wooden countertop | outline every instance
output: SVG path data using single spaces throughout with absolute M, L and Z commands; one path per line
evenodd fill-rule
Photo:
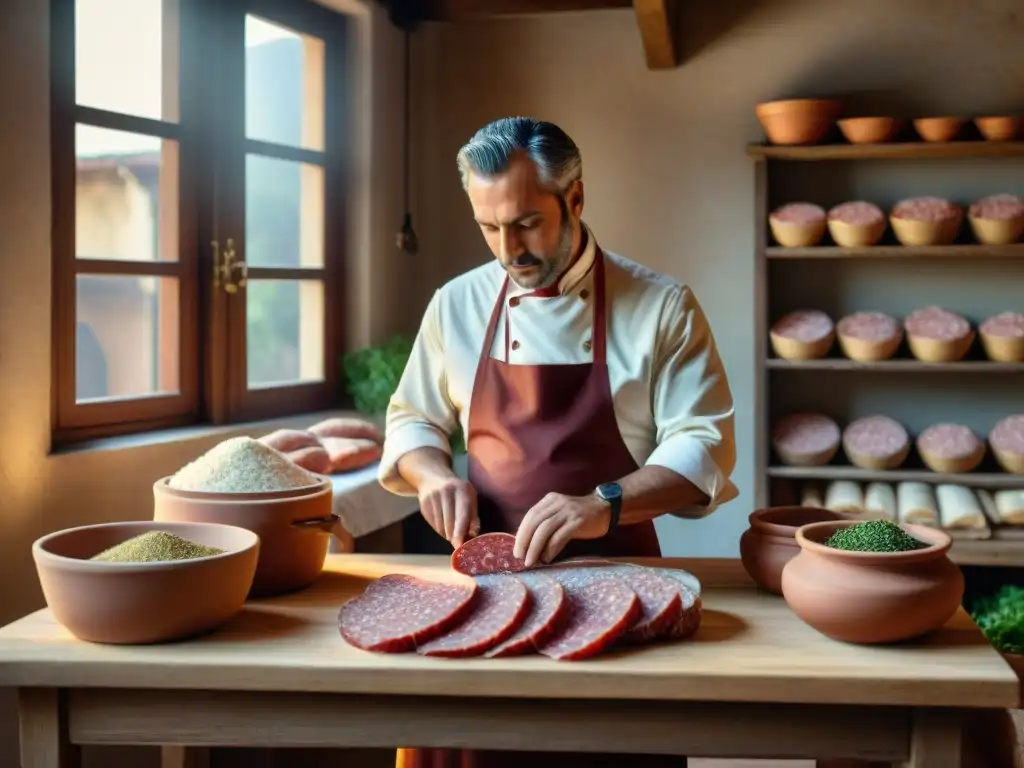
M 373 654 L 352 648 L 339 637 L 336 620 L 338 607 L 371 579 L 390 572 L 448 571 L 446 557 L 394 555 L 331 555 L 323 578 L 306 591 L 280 598 L 251 602 L 237 618 L 218 632 L 192 642 L 140 647 L 104 646 L 77 641 L 56 622 L 48 610 L 39 611 L 0 629 L 0 687 L 95 687 L 278 691 L 584 699 L 772 702 L 909 706 L 1016 707 L 1019 702 L 1017 677 L 962 610 L 930 639 L 898 647 L 859 647 L 831 641 L 801 622 L 779 597 L 753 590 L 738 560 L 663 560 L 661 564 L 688 569 L 703 581 L 705 614 L 701 630 L 690 640 L 623 651 L 582 662 L 557 662 L 537 655 L 510 659 L 430 659 L 411 654 Z

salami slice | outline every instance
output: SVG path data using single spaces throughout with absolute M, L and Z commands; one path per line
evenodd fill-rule
M 570 608 L 569 599 L 563 586 L 554 579 L 544 574 L 535 572 L 523 572 L 510 577 L 521 581 L 529 591 L 530 597 L 529 608 L 524 620 L 509 637 L 485 653 L 488 658 L 515 656 L 535 652 L 538 647 L 546 643 L 559 629 L 568 616 Z
M 970 216 L 979 219 L 1005 221 L 1014 219 L 1024 216 L 1024 199 L 1013 194 L 997 194 L 982 198 L 971 205 L 969 211 Z
M 987 319 L 981 324 L 980 329 L 984 334 L 995 337 L 1019 339 L 1024 338 L 1024 314 L 1011 312 L 1003 312 Z
M 418 645 L 438 637 L 463 620 L 473 608 L 479 587 L 468 578 L 465 583 L 433 582 L 405 574 L 389 574 L 370 584 L 363 593 L 346 603 L 339 611 L 339 629 L 342 636 L 348 643 L 364 650 L 395 653 L 411 651 Z
M 479 655 L 508 638 L 522 623 L 528 612 L 530 604 L 530 594 L 523 582 L 510 575 L 485 575 L 476 577 L 478 594 L 474 608 L 463 621 L 444 634 L 419 646 L 416 652 L 427 656 L 450 657 L 466 657 Z
M 463 574 L 473 576 L 495 573 L 512 573 L 526 570 L 525 561 L 514 556 L 513 551 L 516 536 L 506 533 L 488 533 L 473 538 L 467 541 L 453 552 L 451 560 L 452 569 Z
M 899 201 L 893 208 L 890 214 L 895 218 L 920 221 L 944 221 L 961 215 L 961 208 L 954 203 L 944 198 L 932 196 L 918 196 Z
M 542 654 L 558 660 L 579 660 L 592 657 L 607 649 L 628 631 L 642 615 L 641 603 L 636 591 L 618 579 L 593 579 L 579 586 L 566 586 L 571 606 L 571 613 L 563 628 L 539 649 Z
M 901 453 L 909 448 L 909 437 L 904 427 L 894 419 L 881 415 L 874 415 L 855 420 L 848 425 L 843 433 L 844 448 L 848 451 L 879 459 L 891 457 Z
M 778 421 L 773 429 L 772 440 L 778 448 L 789 453 L 806 454 L 822 452 L 838 445 L 841 437 L 840 429 L 835 421 L 823 414 L 809 413 L 795 413 L 787 416 Z
M 1019 414 L 1006 417 L 998 422 L 989 433 L 989 440 L 994 448 L 1004 453 L 1024 455 L 1024 414 Z
M 837 326 L 838 334 L 856 339 L 868 341 L 887 341 L 893 339 L 901 333 L 899 322 L 895 318 L 881 312 L 858 312 L 842 317 Z
M 868 201 L 848 201 L 840 204 L 829 210 L 828 220 L 837 221 L 851 225 L 859 226 L 875 224 L 885 220 L 884 213 L 880 207 Z
M 964 338 L 971 332 L 971 325 L 964 317 L 936 306 L 930 306 L 917 310 L 906 318 L 904 324 L 907 334 L 918 337 L 943 341 L 952 341 Z
M 980 439 L 967 426 L 952 424 L 939 424 L 928 428 L 919 435 L 917 442 L 919 450 L 943 459 L 959 460 L 971 457 L 982 447 Z
M 826 216 L 825 210 L 819 206 L 811 203 L 789 203 L 778 208 L 771 213 L 771 218 L 779 222 L 805 225 L 823 222 Z
M 815 342 L 823 339 L 833 332 L 834 326 L 830 317 L 825 313 L 819 310 L 798 310 L 787 314 L 780 318 L 773 326 L 771 331 L 779 336 L 796 341 L 807 343 Z

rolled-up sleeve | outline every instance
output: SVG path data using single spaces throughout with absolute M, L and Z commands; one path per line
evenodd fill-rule
M 734 408 L 732 394 L 706 317 L 696 298 L 688 288 L 682 286 L 664 305 L 659 327 L 659 336 L 652 376 L 652 402 L 657 444 L 645 463 L 670 469 L 688 480 L 709 497 L 709 504 L 671 512 L 675 516 L 693 518 L 707 516 L 719 505 L 736 497 L 738 491 L 729 479 L 735 466 Z
M 409 359 L 387 409 L 384 446 L 377 479 L 385 489 L 397 495 L 414 496 L 417 492 L 398 474 L 397 465 L 400 458 L 408 452 L 425 447 L 437 448 L 451 455 L 450 438 L 458 422 L 458 414 L 448 395 L 443 338 L 439 318 L 440 292 L 435 292 L 426 310 Z

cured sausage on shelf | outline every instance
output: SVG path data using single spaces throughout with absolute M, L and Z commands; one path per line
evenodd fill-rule
M 936 489 L 936 496 L 939 513 L 940 527 L 951 529 L 982 529 L 987 528 L 987 521 L 980 502 L 974 491 L 966 486 L 951 484 L 939 484 Z
M 898 512 L 895 489 L 892 484 L 883 482 L 872 482 L 867 485 L 864 494 L 864 512 L 870 514 L 896 521 Z
M 940 521 L 937 501 L 931 485 L 921 482 L 908 481 L 897 484 L 897 511 L 899 523 L 938 526 Z
M 826 489 L 825 508 L 835 512 L 855 514 L 861 514 L 864 510 L 864 498 L 860 484 L 850 480 L 838 480 L 830 482 Z

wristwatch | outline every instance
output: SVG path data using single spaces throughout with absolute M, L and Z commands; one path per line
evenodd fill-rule
M 623 493 L 620 484 L 616 482 L 611 482 L 598 485 L 594 492 L 602 499 L 608 502 L 611 508 L 611 516 L 608 531 L 610 532 L 618 526 L 622 503 L 622 497 Z

